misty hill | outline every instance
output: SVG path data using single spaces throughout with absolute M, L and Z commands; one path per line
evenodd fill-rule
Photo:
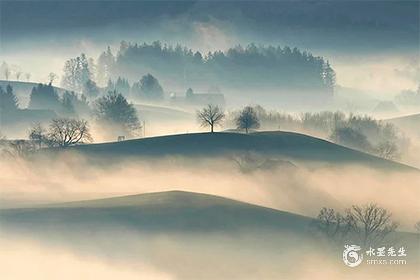
M 218 196 L 205 194 L 179 191 L 170 191 L 135 195 L 49 205 L 32 208 L 8 209 L 0 210 L 0 223 L 5 224 L 12 224 L 18 226 L 35 228 L 39 227 L 45 229 L 81 228 L 85 229 L 103 227 L 122 227 L 146 231 L 151 230 L 182 230 L 195 231 L 248 229 L 269 229 L 303 231 L 310 225 L 312 219 L 298 215 L 273 209 L 250 204 Z
M 327 61 L 323 58 L 295 48 L 274 46 L 258 46 L 254 44 L 250 44 L 244 47 L 240 46 L 232 47 L 225 51 L 216 51 L 206 54 L 178 45 L 174 46 L 160 43 L 156 41 L 151 44 L 128 43 L 123 41 L 115 58 L 115 62 L 108 65 L 114 77 L 121 76 L 134 80 L 147 73 L 155 73 L 158 77 L 179 87 L 187 82 L 191 87 L 210 86 L 215 85 L 238 90 L 267 89 L 300 90 L 292 93 L 288 92 L 278 93 L 278 95 L 292 95 L 288 98 L 308 92 L 313 92 L 306 97 L 317 101 L 331 98 L 333 88 L 335 81 L 335 72 Z M 111 55 L 105 51 L 103 55 Z M 306 99 L 299 99 L 300 103 Z
M 13 90 L 17 97 L 19 102 L 19 106 L 20 108 L 24 108 L 28 105 L 32 89 L 38 85 L 39 83 L 32 82 L 16 81 L 12 81 L 0 80 L 0 87 L 6 88 L 9 84 L 12 86 Z M 57 87 L 52 87 L 58 92 L 56 93 L 62 94 L 65 90 L 65 89 Z
M 92 157 L 110 157 L 114 159 L 118 157 L 134 157 L 138 158 L 146 156 L 154 157 L 175 156 L 203 157 L 222 157 L 234 155 L 241 155 L 251 151 L 273 159 L 283 159 L 295 162 L 311 162 L 323 165 L 354 164 L 366 165 L 375 168 L 412 169 L 410 167 L 347 148 L 321 139 L 298 133 L 277 131 L 279 132 L 261 132 L 248 134 L 230 133 L 199 133 L 174 135 L 139 139 L 119 142 L 75 146 L 66 150 L 77 151 Z
M 413 133 L 418 136 L 420 137 L 420 114 L 414 114 L 410 115 L 404 116 L 388 119 L 384 120 L 395 125 L 404 131 L 410 134 Z
M 137 110 L 140 119 L 146 121 L 154 120 L 155 121 L 164 121 L 185 120 L 189 120 L 193 117 L 191 113 L 184 111 L 180 109 L 172 108 L 161 106 L 142 104 L 135 104 L 134 106 Z

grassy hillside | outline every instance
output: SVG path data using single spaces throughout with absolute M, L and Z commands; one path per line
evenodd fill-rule
M 307 161 L 315 163 L 332 165 L 343 164 L 361 164 L 373 167 L 404 169 L 411 169 L 410 167 L 337 145 L 327 141 L 302 134 L 289 132 L 261 132 L 252 134 L 224 133 L 203 133 L 185 134 L 139 139 L 120 142 L 75 146 L 68 149 L 92 156 L 99 157 L 138 157 L 147 156 L 158 157 L 169 156 L 212 157 L 242 154 L 249 152 L 259 153 L 271 159 L 283 159 L 293 161 Z
M 155 230 L 182 230 L 195 231 L 249 229 L 256 229 L 260 228 L 284 230 L 303 231 L 310 225 L 311 219 L 306 217 L 237 201 L 217 196 L 204 194 L 178 191 L 169 191 L 96 200 L 74 202 L 42 206 L 34 208 L 10 209 L 0 211 L 0 222 L 4 225 L 10 224 L 33 228 L 55 229 L 72 228 L 96 229 L 104 227 L 121 228 L 121 227 L 144 231 Z

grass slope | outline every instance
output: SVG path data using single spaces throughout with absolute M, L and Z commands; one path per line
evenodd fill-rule
M 81 228 L 85 230 L 103 228 L 126 228 L 145 231 L 156 230 L 175 231 L 179 230 L 196 231 L 231 230 L 248 228 L 253 229 L 271 229 L 304 232 L 310 224 L 312 219 L 290 213 L 212 195 L 179 191 L 169 191 L 103 199 L 49 205 L 33 208 L 5 209 L 0 211 L 0 222 L 3 226 L 9 224 L 34 229 L 38 228 L 45 229 L 68 229 Z
M 395 162 L 386 160 L 338 145 L 332 143 L 327 141 L 302 134 L 289 132 L 260 132 L 251 134 L 225 133 L 203 133 L 185 134 L 139 139 L 120 142 L 98 144 L 84 145 L 68 148 L 70 150 L 77 151 L 87 155 L 96 156 L 122 157 L 161 156 L 181 155 L 182 156 L 223 156 L 231 154 L 242 154 L 247 151 L 259 153 L 267 156 L 271 158 L 282 158 L 297 161 L 311 161 L 334 165 L 339 164 L 361 164 L 377 168 L 387 168 L 413 170 L 415 169 Z

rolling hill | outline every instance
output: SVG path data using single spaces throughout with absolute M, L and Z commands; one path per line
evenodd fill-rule
M 416 136 L 420 137 L 420 112 L 419 114 L 415 114 L 404 116 L 388 119 L 385 120 L 385 122 L 388 122 L 393 124 L 401 129 L 405 132 L 416 135 Z
M 161 106 L 144 104 L 136 104 L 134 105 L 138 112 L 140 119 L 146 121 L 169 121 L 186 120 L 190 120 L 194 117 L 192 113 L 187 112 L 180 109 L 173 108 Z
M 241 155 L 248 152 L 257 153 L 272 159 L 288 160 L 294 162 L 303 162 L 324 165 L 359 164 L 375 168 L 389 168 L 401 170 L 415 170 L 414 168 L 401 164 L 383 159 L 338 145 L 321 139 L 298 133 L 277 131 L 279 132 L 262 132 L 246 134 L 230 133 L 203 133 L 185 134 L 155 137 L 108 143 L 84 145 L 70 147 L 65 150 L 79 152 L 90 157 L 109 157 L 114 160 L 120 157 L 125 158 L 133 158 L 151 157 L 156 158 L 170 156 L 203 157 L 224 157 L 234 155 Z M 61 151 L 55 148 L 54 152 Z
M 167 231 L 220 231 L 246 229 L 272 229 L 302 232 L 310 225 L 312 219 L 294 214 L 212 195 L 179 191 L 151 193 L 101 199 L 40 206 L 31 208 L 7 209 L 0 210 L 0 223 L 4 226 L 8 224 L 21 227 L 35 229 L 73 229 L 94 230 L 102 228 L 125 228 L 133 230 L 148 231 L 162 230 Z
M 19 107 L 23 109 L 27 107 L 29 102 L 30 95 L 33 87 L 35 87 L 40 83 L 32 82 L 16 81 L 12 81 L 0 80 L 0 87 L 6 88 L 9 83 L 13 88 L 14 92 L 16 95 L 18 99 L 19 103 Z M 60 94 L 64 93 L 65 89 L 57 87 L 54 87 L 56 91 Z
M 108 265 L 125 263 L 134 267 L 138 273 L 140 263 L 145 262 L 171 275 L 175 275 L 173 279 L 293 279 L 289 274 L 297 268 L 295 264 L 302 260 L 302 255 L 307 254 L 338 265 L 338 269 L 348 268 L 341 263 L 342 243 L 326 242 L 314 229 L 314 220 L 310 218 L 212 195 L 197 193 L 172 191 L 102 199 L 40 206 L 33 208 L 5 209 L 0 211 L 0 223 L 3 237 L 8 236 L 7 242 L 18 242 L 24 246 L 27 239 L 35 241 L 44 247 L 36 247 L 35 252 L 42 257 L 41 263 L 45 262 L 42 248 L 60 248 L 62 251 L 54 251 L 54 258 L 61 258 L 64 249 L 89 264 L 94 260 L 105 260 Z M 418 248 L 418 238 L 417 234 L 397 233 L 397 237 L 409 252 L 404 272 L 416 273 L 418 265 L 418 256 L 414 253 Z M 155 279 L 148 277 L 139 277 L 134 279 Z M 374 279 L 374 277 L 361 277 L 365 279 Z M 347 269 L 342 275 L 349 275 Z M 20 264 L 22 255 L 18 255 Z M 84 279 L 79 273 L 78 279 Z M 300 273 L 301 265 L 297 269 Z

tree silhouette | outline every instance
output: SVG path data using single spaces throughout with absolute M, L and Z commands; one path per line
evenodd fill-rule
M 240 113 L 238 117 L 236 119 L 236 124 L 238 129 L 245 129 L 246 133 L 248 133 L 249 129 L 256 129 L 260 127 L 259 119 L 258 118 L 255 109 L 250 106 L 246 106 Z
M 44 84 L 39 84 L 35 87 L 33 87 L 30 97 L 29 106 L 27 106 L 31 109 L 46 109 L 55 110 L 56 112 L 60 111 L 61 107 L 58 95 L 54 88 L 51 84 L 46 85 Z
M 109 46 L 108 46 L 106 51 L 102 53 L 99 57 L 97 61 L 97 80 L 98 84 L 104 86 L 111 77 L 115 61 L 115 58 Z
M 53 84 L 56 79 L 58 79 L 58 78 L 57 74 L 56 74 L 52 72 L 50 72 L 48 76 L 49 82 L 51 84 Z
M 80 143 L 92 142 L 92 138 L 90 134 L 88 125 L 87 121 L 83 120 L 71 119 L 62 118 L 60 119 L 53 119 L 49 127 L 47 135 L 48 143 L 53 146 L 66 147 Z
M 364 245 L 370 244 L 374 244 L 382 241 L 387 235 L 396 230 L 398 224 L 392 221 L 391 218 L 392 214 L 385 209 L 374 204 L 368 204 L 361 206 L 353 205 L 351 209 L 347 209 L 347 213 L 352 216 L 355 222 L 353 229 L 356 232 L 360 234 L 362 241 Z
M 75 58 L 72 58 L 66 61 L 63 69 L 62 86 L 68 89 L 76 91 L 81 92 L 85 83 L 92 78 L 92 73 L 89 67 L 89 63 L 88 59 L 85 54 L 82 53 L 81 55 Z
M 135 134 L 141 127 L 136 111 L 133 105 L 127 102 L 126 98 L 121 94 L 114 91 L 109 93 L 105 96 L 99 98 L 96 102 L 95 114 L 99 122 L 105 125 L 105 126 L 109 125 L 113 127 L 118 126 L 116 127 L 122 128 L 125 133 L 129 133 L 131 135 Z
M 209 105 L 201 110 L 197 111 L 197 118 L 198 120 L 201 124 L 201 126 L 205 127 L 209 126 L 212 134 L 214 131 L 214 126 L 216 125 L 220 125 L 225 117 L 224 113 L 219 106 L 217 106 L 209 104 Z
M 374 245 L 381 244 L 386 237 L 397 229 L 398 224 L 391 220 L 391 214 L 385 209 L 374 204 L 361 205 L 363 206 L 353 205 L 350 209 L 346 209 L 345 214 L 342 214 L 330 208 L 322 208 L 319 213 L 316 224 L 318 229 L 328 238 L 341 242 L 345 238 L 356 238 L 365 245 Z
M 48 144 L 48 141 L 46 133 L 47 133 L 45 129 L 38 123 L 31 127 L 29 131 L 29 136 L 28 134 L 29 140 L 30 140 L 37 144 L 38 148 L 42 148 L 43 144 Z
M 95 82 L 89 79 L 84 85 L 83 90 L 82 88 L 82 93 L 86 96 L 92 99 L 97 97 L 99 95 L 100 91 L 99 87 L 97 86 Z
M 3 62 L 0 67 L 1 74 L 3 74 L 4 78 L 6 79 L 4 80 L 9 80 L 9 79 L 11 72 L 9 65 L 5 62 Z
M 174 46 L 161 43 L 157 41 L 150 44 L 122 43 L 112 67 L 113 74 L 132 78 L 132 73 L 144 72 L 146 68 L 163 79 L 200 82 L 215 85 L 248 89 L 260 84 L 266 87 L 285 88 L 298 88 L 304 91 L 310 90 L 316 92 L 316 101 L 332 97 L 335 84 L 335 73 L 329 62 L 322 58 L 296 48 L 273 46 L 257 46 L 253 44 L 246 46 L 237 46 L 224 51 L 214 51 L 204 55 L 198 52 L 179 45 Z
M 136 95 L 143 99 L 152 100 L 159 100 L 163 99 L 164 95 L 163 89 L 159 82 L 155 77 L 150 74 L 146 74 L 148 75 L 144 75 L 138 83 L 133 84 L 132 92 Z

